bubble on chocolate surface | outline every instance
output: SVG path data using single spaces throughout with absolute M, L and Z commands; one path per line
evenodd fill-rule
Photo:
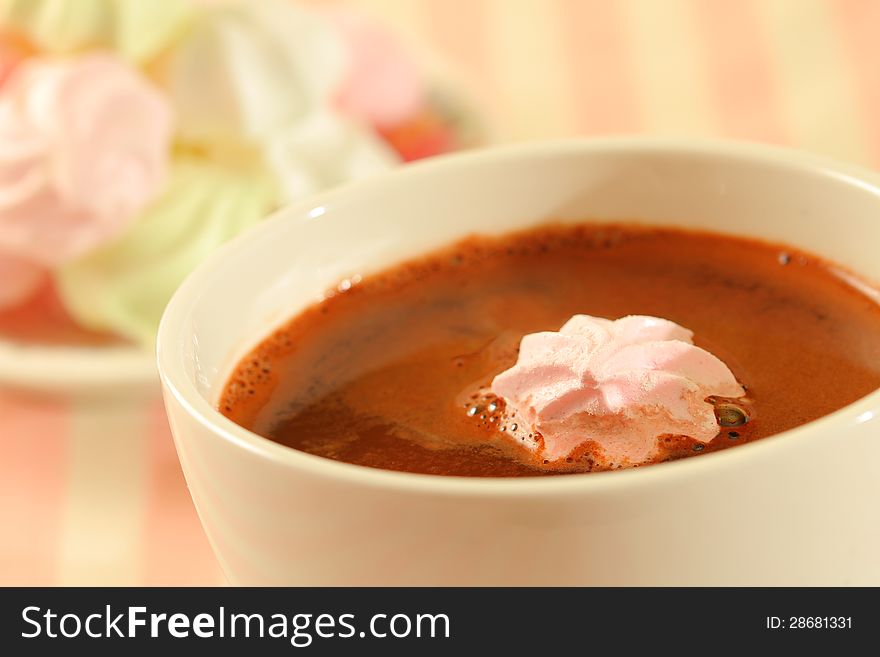
M 513 440 L 533 453 L 540 452 L 543 445 L 543 436 L 526 422 L 512 409 L 508 408 L 505 400 L 489 391 L 489 383 L 482 383 L 466 390 L 457 397 L 458 401 L 470 399 L 459 407 L 464 409 L 467 418 L 482 428 L 499 436 L 504 435 L 506 439 Z
M 713 405 L 717 423 L 722 427 L 736 427 L 741 426 L 749 422 L 754 415 L 751 400 L 747 397 L 732 398 L 728 397 L 710 396 L 703 401 Z
M 740 426 L 748 422 L 748 416 L 745 410 L 738 406 L 728 403 L 724 403 L 715 406 L 715 413 L 719 425 L 723 427 L 729 427 Z

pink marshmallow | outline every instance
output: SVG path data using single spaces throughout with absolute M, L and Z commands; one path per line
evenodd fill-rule
M 122 233 L 163 188 L 171 141 L 172 110 L 161 91 L 128 63 L 110 54 L 92 54 L 71 58 L 30 58 L 16 66 L 0 90 L 0 248 L 51 268 L 80 257 Z
M 704 400 L 709 396 L 740 397 L 746 393 L 724 362 L 692 343 L 692 332 L 668 320 L 645 316 L 628 316 L 615 321 L 576 314 L 557 332 L 543 332 L 523 336 L 516 365 L 494 378 L 491 391 L 504 399 L 515 414 L 543 436 L 542 458 L 552 461 L 567 457 L 584 442 L 593 441 L 601 447 L 606 461 L 614 465 L 636 465 L 649 462 L 656 454 L 658 437 L 665 434 L 686 435 L 706 444 L 719 433 L 713 406 Z

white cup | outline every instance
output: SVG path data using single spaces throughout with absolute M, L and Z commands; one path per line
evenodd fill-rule
M 880 281 L 880 176 L 797 153 L 752 145 L 633 138 L 539 144 L 441 158 L 360 183 L 282 211 L 214 255 L 187 280 L 169 304 L 159 332 L 159 367 L 178 452 L 201 522 L 231 583 L 262 585 L 879 585 L 880 575 L 880 391 L 805 426 L 730 450 L 634 470 L 548 478 L 488 479 L 433 476 L 379 470 L 329 460 L 273 443 L 231 422 L 214 409 L 224 382 L 239 358 L 275 328 L 345 277 L 373 272 L 474 233 L 498 234 L 555 220 L 636 220 L 643 223 L 706 229 L 784 242 L 825 256 Z

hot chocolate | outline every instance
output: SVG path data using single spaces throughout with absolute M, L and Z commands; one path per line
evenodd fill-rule
M 794 249 L 743 238 L 699 232 L 620 225 L 550 226 L 504 236 L 478 236 L 375 274 L 348 279 L 258 345 L 235 369 L 218 404 L 221 412 L 242 425 L 279 443 L 323 457 L 379 468 L 445 475 L 482 476 L 522 476 L 586 472 L 653 463 L 717 451 L 770 436 L 831 413 L 880 387 L 880 307 L 869 294 L 874 290 L 832 263 Z M 608 444 L 567 431 L 565 443 L 544 441 L 545 425 L 529 399 L 492 383 L 517 363 L 524 335 L 558 332 L 578 316 L 590 316 L 579 325 L 612 326 L 608 321 L 635 315 L 668 320 L 675 349 L 720 361 L 732 376 L 717 395 L 689 380 L 678 384 L 691 393 L 690 406 L 705 404 L 700 432 L 682 423 L 662 425 L 638 458 L 611 458 Z M 618 426 L 629 426 L 632 408 L 605 402 L 615 394 L 598 386 L 589 367 L 580 367 L 576 380 L 603 398 L 602 407 Z M 629 377 L 644 412 L 651 413 L 658 396 L 648 394 L 647 378 Z M 584 401 L 577 417 L 590 419 L 591 406 Z M 645 368 L 653 372 L 659 367 L 651 355 Z M 714 415 L 718 432 L 705 430 Z M 558 376 L 552 368 L 540 376 Z M 577 431 L 590 432 L 588 421 Z

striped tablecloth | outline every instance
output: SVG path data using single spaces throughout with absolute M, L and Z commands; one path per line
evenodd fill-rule
M 790 145 L 868 166 L 880 167 L 880 0 L 361 0 L 351 3 L 369 9 L 400 30 L 413 45 L 444 57 L 487 109 L 497 141 L 507 142 L 578 135 L 633 133 L 734 137 Z M 158 397 L 114 405 L 28 396 L 0 390 L 0 584 L 218 584 L 223 582 L 186 491 Z

